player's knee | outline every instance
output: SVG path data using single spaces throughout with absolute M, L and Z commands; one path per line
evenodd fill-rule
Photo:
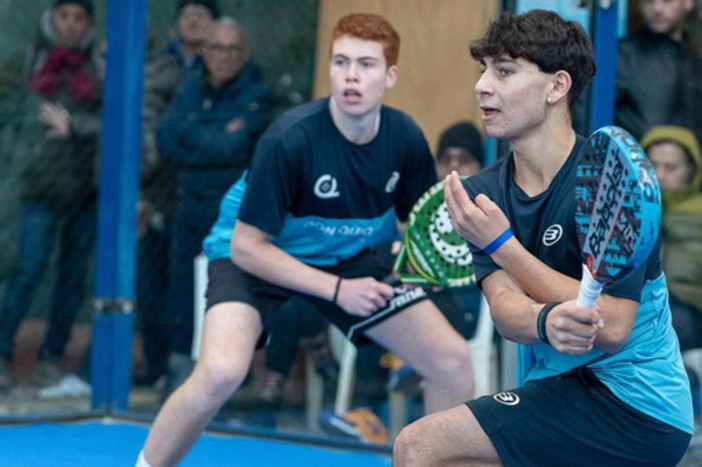
M 240 365 L 234 362 L 223 362 L 204 362 L 196 368 L 196 373 L 194 376 L 200 382 L 201 389 L 206 393 L 213 397 L 229 397 L 242 384 L 248 370 L 245 365 Z
M 393 447 L 393 466 L 400 467 L 409 466 L 413 465 L 413 461 L 416 464 L 417 453 L 415 451 L 416 447 L 416 443 L 413 443 L 414 433 L 413 425 L 409 425 L 402 430 L 395 439 Z
M 472 367 L 470 351 L 468 344 L 462 340 L 462 341 L 446 345 L 437 359 L 437 364 L 430 369 L 431 373 L 424 376 L 430 380 L 444 381 L 448 380 L 452 381 L 461 380 L 461 384 L 464 384 L 472 379 Z
M 404 427 L 395 440 L 393 448 L 393 466 L 420 466 L 431 465 L 432 454 L 428 443 L 426 443 L 426 434 L 423 429 L 421 423 L 417 422 Z

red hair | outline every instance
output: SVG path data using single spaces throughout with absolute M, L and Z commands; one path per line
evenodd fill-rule
M 364 40 L 379 42 L 383 48 L 384 54 L 388 67 L 396 65 L 398 60 L 400 41 L 399 35 L 392 25 L 380 15 L 363 13 L 350 14 L 341 18 L 336 25 L 332 33 L 332 44 L 341 37 L 348 36 Z

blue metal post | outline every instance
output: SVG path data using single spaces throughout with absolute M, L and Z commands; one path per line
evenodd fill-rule
M 597 71 L 591 85 L 591 92 L 589 118 L 589 133 L 603 126 L 612 124 L 614 120 L 615 90 L 617 58 L 618 22 L 617 24 L 618 9 L 617 0 L 594 0 L 593 6 L 591 35 L 595 54 Z
M 109 0 L 107 15 L 107 43 L 106 80 L 104 85 L 103 126 L 101 143 L 98 231 L 96 258 L 95 308 L 91 365 L 92 405 L 94 409 L 127 409 L 130 383 L 134 292 L 135 288 L 136 214 L 139 180 L 143 67 L 145 56 L 146 0 Z

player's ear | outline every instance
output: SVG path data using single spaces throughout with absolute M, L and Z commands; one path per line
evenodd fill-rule
M 572 85 L 572 78 L 568 72 L 564 70 L 559 70 L 553 74 L 550 91 L 549 89 L 546 100 L 550 103 L 554 103 L 566 97 Z
M 695 6 L 695 1 L 693 0 L 684 0 L 683 5 L 685 12 L 688 14 L 692 12 Z
M 389 67 L 386 73 L 386 88 L 393 88 L 397 81 L 397 77 L 398 69 L 397 65 L 394 65 Z

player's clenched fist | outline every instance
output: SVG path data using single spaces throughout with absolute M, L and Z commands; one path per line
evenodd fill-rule
M 363 278 L 346 279 L 342 279 L 338 291 L 336 303 L 349 314 L 360 316 L 369 316 L 374 312 L 379 309 L 386 306 L 388 301 L 394 296 L 394 288 L 388 284 L 378 281 L 371 277 L 361 277 Z

